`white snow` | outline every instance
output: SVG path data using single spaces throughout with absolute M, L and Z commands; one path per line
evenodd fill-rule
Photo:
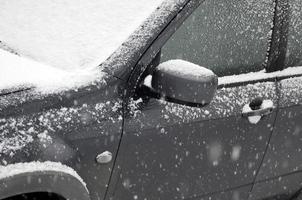
M 97 156 L 96 159 L 99 164 L 105 164 L 111 162 L 111 161 L 113 157 L 111 152 L 107 151 L 106 151 L 102 153 Z
M 262 109 L 269 108 L 274 108 L 274 103 L 270 100 L 264 100 L 261 106 Z
M 210 70 L 206 68 L 187 61 L 179 59 L 174 59 L 176 60 L 170 60 L 162 63 L 157 66 L 157 69 L 161 70 L 161 71 L 178 75 L 184 78 L 191 79 L 200 80 L 200 78 L 210 76 L 215 74 Z M 145 77 L 143 84 L 148 87 L 152 89 L 152 75 L 149 75 Z
M 105 61 L 146 19 L 160 4 L 164 0 L 131 0 L 127 1 L 113 0 L 92 0 L 88 1 L 82 0 L 46 0 L 42 1 L 28 0 L 2 0 L 0 10 L 0 41 L 5 45 L 23 57 L 27 57 L 45 65 L 17 59 L 17 63 L 13 64 L 12 59 L 1 51 L 0 67 L 1 75 L 0 89 L 7 87 L 18 86 L 22 84 L 45 87 L 52 86 L 56 87 L 67 81 L 62 87 L 71 86 L 76 86 L 85 82 L 92 81 L 95 75 L 96 67 Z M 26 64 L 20 64 L 24 61 Z M 4 81 L 2 77 L 6 77 Z
M 208 151 L 208 158 L 211 164 L 212 162 L 213 166 L 217 166 L 218 165 L 220 160 L 223 155 L 223 147 L 221 143 L 217 141 L 212 143 L 207 147 Z
M 248 106 L 253 98 L 260 96 L 264 99 L 268 99 L 273 101 L 275 106 L 277 104 L 278 96 L 276 95 L 275 88 L 276 87 L 274 82 L 259 82 L 261 83 L 250 84 L 242 86 L 236 87 L 224 87 L 217 90 L 216 94 L 213 99 L 209 105 L 203 108 L 199 108 L 191 107 L 186 106 L 168 102 L 163 100 L 157 100 L 160 105 L 164 106 L 161 117 L 166 122 L 170 124 L 177 123 L 188 123 L 193 121 L 208 120 L 210 119 L 225 118 L 233 116 L 242 116 L 242 108 L 247 104 Z M 146 116 L 146 119 L 150 118 L 150 116 Z M 166 114 L 169 117 L 165 117 Z
M 11 164 L 4 166 L 0 166 L 0 179 L 8 178 L 17 175 L 26 173 L 41 172 L 55 172 L 68 174 L 80 181 L 85 188 L 87 192 L 86 184 L 83 180 L 77 173 L 75 170 L 69 167 L 58 162 L 52 162 L 50 161 L 42 162 L 34 161 L 36 162 L 21 163 Z
M 9 132 L 9 130 L 3 130 L 2 126 L 0 125 L 1 136 L 0 137 L 0 155 L 3 153 L 9 154 L 11 157 L 14 156 L 14 152 L 15 152 L 23 148 L 28 144 L 33 142 L 34 140 L 33 136 L 31 135 L 32 131 L 30 130 L 25 131 L 25 130 L 16 131 L 14 134 L 10 134 L 10 137 L 6 137 Z M 17 124 L 15 123 L 10 124 L 13 126 Z M 1 123 L 1 118 L 0 121 Z
M 100 64 L 114 52 L 130 35 L 160 4 L 162 0 L 131 0 L 127 1 L 113 0 L 88 0 L 45 0 L 41 1 L 31 0 L 1 0 L 0 17 L 1 21 L 0 26 L 0 40 L 15 50 L 19 53 L 60 68 L 68 69 L 94 67 Z
M 121 100 L 102 102 L 95 104 L 84 104 L 78 107 L 76 101 L 74 106 L 69 108 L 65 107 L 50 110 L 43 112 L 37 113 L 34 115 L 19 116 L 19 117 L 0 118 L 0 156 L 8 156 L 12 157 L 16 156 L 31 144 L 42 144 L 44 148 L 49 148 L 53 143 L 53 138 L 54 134 L 63 130 L 71 129 L 69 127 L 80 127 L 92 125 L 99 128 L 98 134 L 107 134 L 107 130 L 106 126 L 112 126 L 121 123 L 122 119 L 121 115 L 117 116 L 117 118 L 109 117 L 114 113 L 118 113 L 122 106 Z M 77 137 L 77 134 L 69 134 L 68 137 Z M 107 123 L 104 124 L 102 119 L 107 118 Z M 0 165 L 4 160 L 0 158 Z M 134 113 L 138 113 L 138 111 L 133 111 Z
M 43 132 L 38 134 L 37 136 L 41 142 L 45 143 L 48 142 L 52 142 L 52 138 L 48 135 L 48 131 L 46 130 Z
M 270 73 L 266 73 L 265 70 L 262 70 L 258 72 L 253 72 L 244 74 L 219 77 L 218 81 L 219 85 L 223 85 L 233 83 L 245 82 L 254 81 L 265 79 L 280 77 L 289 76 L 300 74 L 302 74 L 302 66 L 300 67 L 291 67 L 283 70 Z
M 150 88 L 152 88 L 152 75 L 149 75 L 145 77 L 144 81 L 144 85 Z
M 232 149 L 231 158 L 234 162 L 235 161 L 239 160 L 241 152 L 241 146 L 239 145 L 234 146 Z
M 248 119 L 251 124 L 258 124 L 259 121 L 260 123 L 260 121 L 262 117 L 263 116 L 258 115 L 260 116 L 252 116 L 248 117 Z
M 69 89 L 74 87 L 78 87 L 82 85 L 87 84 L 103 76 L 103 72 L 99 72 L 95 69 L 86 70 L 82 69 L 77 69 L 73 71 L 67 71 L 63 69 L 53 67 L 31 60 L 27 58 L 16 55 L 0 49 L 0 86 L 0 90 L 3 89 L 10 88 L 18 86 L 30 87 L 34 86 L 40 91 L 45 93 L 48 92 L 53 92 L 59 90 Z
M 170 60 L 162 63 L 156 68 L 162 71 L 179 75 L 183 77 L 184 78 L 188 78 L 193 79 L 200 80 L 201 77 L 205 77 L 210 76 L 215 74 L 210 70 L 201 66 L 191 63 L 190 62 L 178 59 L 174 60 Z
M 301 105 L 302 99 L 302 92 L 301 94 L 302 88 L 302 77 L 294 77 L 296 78 L 291 78 L 280 81 L 282 90 L 281 89 L 280 107 L 286 107 L 296 105 Z

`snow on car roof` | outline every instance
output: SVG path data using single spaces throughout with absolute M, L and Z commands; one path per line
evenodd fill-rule
M 48 85 L 57 88 L 62 82 L 64 86 L 75 86 L 96 78 L 91 75 L 90 70 L 95 71 L 96 67 L 106 60 L 146 19 L 160 4 L 164 0 L 131 0 L 127 1 L 113 0 L 92 0 L 88 1 L 82 0 L 46 0 L 42 1 L 28 0 L 2 0 L 0 10 L 0 38 L 2 49 L 8 49 L 3 47 L 5 45 L 25 59 L 21 58 L 16 55 L 10 55 L 3 51 L 0 51 L 0 90 L 9 87 L 18 86 L 22 84 L 45 88 Z M 96 73 L 98 78 L 102 73 Z M 36 60 L 31 62 L 29 59 Z

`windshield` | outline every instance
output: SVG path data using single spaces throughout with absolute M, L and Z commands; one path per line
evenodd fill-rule
M 160 4 L 161 0 L 131 0 L 127 1 L 115 0 L 45 0 L 41 1 L 31 0 L 2 0 L 0 10 L 0 34 L 1 48 L 10 52 L 14 52 L 22 57 L 26 57 L 46 66 L 39 68 L 49 68 L 49 66 L 63 71 L 68 74 L 85 71 L 92 70 L 108 58 Z M 7 62 L 3 65 L 6 56 L 1 51 L 0 56 L 1 60 L 0 90 L 6 87 L 14 86 L 13 79 L 6 80 L 11 76 L 18 76 L 18 68 L 23 64 L 14 65 L 14 70 L 11 69 L 13 65 Z M 27 76 L 22 73 L 18 79 L 18 84 L 23 83 L 19 79 L 24 79 L 24 84 L 31 84 L 36 85 L 40 82 L 31 81 L 35 77 L 34 71 L 31 71 L 31 79 L 23 78 Z M 56 72 L 48 75 L 55 74 L 60 72 Z M 46 77 L 46 79 L 51 79 L 51 77 Z

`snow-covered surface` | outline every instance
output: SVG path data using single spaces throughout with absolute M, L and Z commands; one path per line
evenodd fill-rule
M 0 166 L 0 179 L 8 178 L 17 175 L 26 173 L 43 172 L 52 172 L 63 173 L 68 174 L 79 180 L 88 192 L 87 187 L 86 189 L 86 184 L 83 180 L 77 173 L 75 170 L 69 167 L 58 162 L 52 162 L 48 161 L 44 162 L 40 162 L 36 161 L 37 162 L 21 163 L 11 164 L 4 166 Z
M 188 79 L 200 80 L 200 78 L 214 75 L 214 73 L 210 70 L 206 68 L 200 66 L 183 60 L 178 59 L 176 60 L 171 60 L 161 63 L 157 68 L 157 69 L 167 73 L 177 75 L 182 77 Z
M 149 75 L 145 77 L 143 85 L 144 84 L 146 86 L 150 88 L 152 88 L 152 75 Z
M 113 0 L 92 0 L 88 1 L 82 0 L 46 0 L 42 1 L 30 0 L 1 0 L 0 17 L 1 21 L 0 26 L 0 40 L 20 54 L 28 56 L 35 60 L 43 62 L 55 67 L 65 69 L 86 68 L 95 67 L 100 64 L 112 54 L 134 31 L 160 4 L 163 0 L 131 0 L 127 1 Z
M 302 67 L 291 67 L 289 68 L 282 70 L 284 71 L 279 71 L 270 73 L 266 73 L 265 70 L 262 70 L 258 72 L 253 72 L 244 74 L 228 76 L 223 77 L 219 77 L 218 81 L 219 85 L 223 85 L 233 83 L 245 82 L 254 81 L 265 79 L 273 78 L 278 77 L 283 77 L 295 75 L 302 74 Z
M 209 119 L 226 118 L 235 115 L 242 115 L 242 110 L 245 105 L 250 103 L 250 101 L 256 97 L 261 96 L 265 99 L 273 100 L 275 106 L 277 103 L 277 98 L 275 84 L 270 82 L 263 82 L 265 83 L 248 84 L 250 85 L 236 87 L 226 88 L 222 88 L 217 91 L 213 99 L 209 105 L 201 109 L 199 108 L 191 107 L 180 105 L 173 103 L 169 103 L 165 101 L 161 101 L 162 104 L 165 105 L 165 110 L 162 112 L 169 113 L 171 122 L 173 122 L 173 117 L 184 122 L 193 121 L 191 120 Z
M 156 0 L 152 1 L 144 0 L 139 1 L 135 0 L 128 1 L 110 0 L 99 1 L 95 0 L 89 1 L 77 0 L 73 1 L 69 0 L 48 0 L 44 1 L 24 0 L 6 0 L 1 2 L 0 15 L 0 41 L 15 52 L 23 57 L 28 57 L 46 65 L 34 63 L 28 70 L 23 69 L 31 63 L 23 59 L 13 62 L 10 56 L 1 52 L 0 68 L 1 74 L 0 90 L 7 87 L 18 87 L 21 85 L 29 85 L 41 88 L 45 92 L 73 88 L 84 84 L 88 84 L 103 75 L 100 71 L 103 69 L 96 67 L 101 64 L 133 33 L 160 4 L 164 0 Z M 169 4 L 175 2 L 171 0 Z M 3 79 L 2 77 L 12 77 Z M 3 65 L 9 63 L 9 66 Z M 4 61 L 1 60 L 5 57 Z
M 239 160 L 242 148 L 240 145 L 236 145 L 234 146 L 233 146 L 231 155 L 231 159 L 234 161 L 238 161 Z
M 141 56 L 141 52 L 144 52 L 148 46 L 155 39 L 157 35 L 161 33 L 164 28 L 165 28 L 167 23 L 171 20 L 177 15 L 179 10 L 183 8 L 187 0 L 163 0 L 162 4 L 160 4 L 159 8 L 155 10 L 141 26 L 120 46 L 118 50 L 113 53 L 101 66 L 110 74 L 122 72 L 124 71 L 124 66 L 131 66 L 135 64 Z M 192 1 L 187 5 L 194 4 Z M 114 65 L 111 64 L 114 63 Z
M 71 108 L 64 107 L 57 109 L 53 109 L 32 115 L 26 115 L 18 117 L 0 118 L 0 157 L 4 158 L 5 156 L 9 156 L 11 158 L 23 151 L 24 152 L 29 149 L 24 150 L 31 144 L 42 144 L 43 146 L 42 151 L 52 145 L 56 134 L 63 132 L 67 134 L 69 138 L 78 139 L 77 137 L 83 137 L 82 132 L 77 133 L 80 135 L 75 134 L 74 129 L 78 131 L 84 127 L 95 127 L 99 129 L 97 133 L 100 134 L 106 134 L 108 129 L 106 126 L 111 127 L 121 123 L 123 117 L 117 113 L 121 108 L 121 101 L 113 101 L 111 102 L 107 101 L 89 105 L 85 104 L 80 106 L 75 106 Z M 4 160 L 5 159 L 0 159 L 0 165 Z M 117 115 L 116 117 L 112 117 L 113 113 Z M 103 118 L 106 118 L 106 122 L 104 122 Z M 73 104 L 77 104 L 76 100 Z
M 291 78 L 283 80 L 280 83 L 281 90 L 280 107 L 286 107 L 296 105 L 301 105 L 302 99 L 302 77 L 294 77 L 296 78 Z
M 69 72 L 63 69 L 52 67 L 45 64 L 40 63 L 30 59 L 16 55 L 0 49 L 0 61 L 1 65 L 0 70 L 0 90 L 4 89 L 11 88 L 18 86 L 27 87 L 36 87 L 38 91 L 45 92 L 51 92 L 69 89 L 76 87 L 83 86 L 103 77 L 104 73 L 95 69 L 78 69 Z
M 172 125 L 176 123 L 190 123 L 195 121 L 226 118 L 233 116 L 242 116 L 242 110 L 245 105 L 250 103 L 252 98 L 253 99 L 260 96 L 264 99 L 272 100 L 275 106 L 278 104 L 278 98 L 276 90 L 276 84 L 273 82 L 258 82 L 260 83 L 251 84 L 235 87 L 225 87 L 218 89 L 213 99 L 209 105 L 202 108 L 195 107 L 191 107 L 174 103 L 168 102 L 164 100 L 160 99 L 151 99 L 146 108 L 141 112 L 142 108 L 138 107 L 134 108 L 134 111 L 137 110 L 136 115 L 137 117 L 132 122 L 131 126 L 135 130 L 143 124 L 145 129 L 152 128 L 156 127 L 164 122 L 165 124 Z M 160 117 L 156 118 L 152 117 L 154 115 L 155 109 L 160 109 L 161 113 Z
M 285 65 L 290 66 L 302 65 L 302 39 L 301 41 L 302 35 L 302 11 L 301 0 L 291 0 L 290 2 L 289 0 L 290 12 L 290 19 L 288 29 L 289 29 L 288 36 L 288 38 L 286 59 Z
M 221 85 L 225 85 L 235 83 L 243 82 L 256 81 L 261 81 L 259 80 L 274 78 L 292 76 L 297 75 L 301 75 L 302 73 L 302 66 L 300 67 L 293 67 L 287 68 L 281 71 L 278 71 L 270 73 L 266 73 L 264 69 L 258 72 L 253 72 L 244 74 L 227 76 L 221 77 L 218 78 L 218 84 Z M 197 77 L 208 75 L 212 75 L 214 73 L 213 72 L 207 69 L 191 63 L 188 64 L 192 66 L 192 71 L 187 70 L 191 67 L 186 68 L 182 67 L 187 63 L 186 61 L 176 60 L 170 61 L 160 64 L 161 70 L 167 71 L 171 71 L 192 77 L 196 76 Z M 152 88 L 151 84 L 152 80 L 152 76 L 148 75 L 145 79 L 143 84 L 149 87 Z M 174 66 L 179 66 L 177 67 Z M 197 71 L 194 70 L 196 69 Z
M 252 124 L 257 124 L 259 121 L 260 123 L 260 121 L 262 117 L 263 116 L 258 115 L 260 116 L 252 116 L 248 117 L 249 122 Z

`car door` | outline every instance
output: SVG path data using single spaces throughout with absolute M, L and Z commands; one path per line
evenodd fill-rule
M 301 171 L 302 167 L 301 155 L 302 147 L 302 75 L 302 61 L 302 32 L 302 2 L 297 0 L 291 1 L 283 1 L 283 8 L 280 7 L 283 14 L 283 23 L 286 31 L 280 31 L 285 39 L 285 50 L 278 57 L 280 61 L 276 67 L 283 70 L 277 73 L 279 96 L 280 94 L 279 110 L 273 135 L 269 145 L 268 150 L 258 176 L 257 182 L 249 199 L 258 199 L 263 195 L 271 196 L 282 195 L 286 194 L 291 196 L 302 187 L 302 175 Z
M 274 3 L 265 1 L 256 1 L 252 4 L 247 1 L 235 1 L 214 0 L 203 2 L 168 41 L 163 47 L 162 40 L 171 29 L 175 29 L 173 21 L 158 39 L 150 48 L 154 52 L 159 52 L 159 46 L 161 50 L 142 76 L 150 75 L 160 59 L 162 62 L 172 59 L 180 59 L 187 60 L 211 69 L 219 76 L 219 87 L 212 102 L 208 106 L 200 108 L 182 105 L 151 97 L 146 85 L 139 88 L 128 105 L 128 111 L 125 116 L 123 135 L 115 168 L 118 173 L 117 180 L 114 184 L 114 190 L 108 199 L 239 199 L 247 199 L 262 160 L 266 146 L 273 129 L 278 101 L 275 79 L 270 80 L 263 70 L 266 59 L 274 8 Z M 243 115 L 243 107 L 249 107 L 249 103 L 263 100 L 271 102 L 272 112 L 255 120 Z M 189 3 L 189 8 L 185 6 L 178 16 L 179 18 L 191 9 Z M 140 77 L 134 75 L 130 79 L 136 80 Z M 136 67 L 142 67 L 141 62 Z

